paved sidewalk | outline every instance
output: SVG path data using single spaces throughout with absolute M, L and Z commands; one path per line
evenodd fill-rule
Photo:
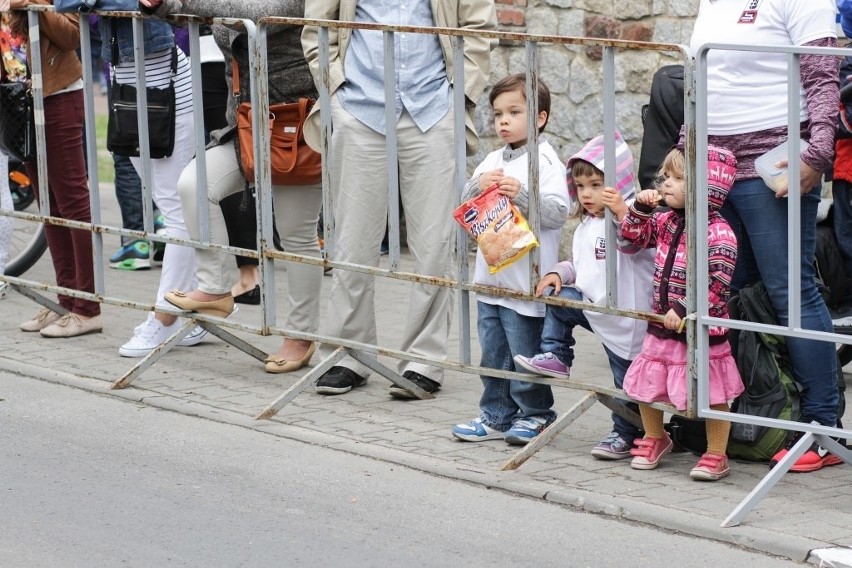
M 499 441 L 472 444 L 455 441 L 450 434 L 451 425 L 475 417 L 481 386 L 478 377 L 449 372 L 442 389 L 432 401 L 396 401 L 387 394 L 388 382 L 375 374 L 365 386 L 343 396 L 323 397 L 308 388 L 271 420 L 256 421 L 252 418 L 304 374 L 305 370 L 287 375 L 266 375 L 261 363 L 213 337 L 192 348 L 176 347 L 125 390 L 109 390 L 109 384 L 127 371 L 137 360 L 121 358 L 116 351 L 146 314 L 124 308 L 104 306 L 104 333 L 65 340 L 53 340 L 18 331 L 17 325 L 32 316 L 40 307 L 21 295 L 11 291 L 0 303 L 0 336 L 3 346 L 0 367 L 33 377 L 185 413 L 400 464 L 441 475 L 688 534 L 724 541 L 796 560 L 820 563 L 810 551 L 817 549 L 852 546 L 852 467 L 841 465 L 810 474 L 788 474 L 738 527 L 720 528 L 720 523 L 767 473 L 767 465 L 733 461 L 731 477 L 715 483 L 695 483 L 687 475 L 697 458 L 689 454 L 673 454 L 657 471 L 633 471 L 626 462 L 606 462 L 593 459 L 588 450 L 609 431 L 609 410 L 596 404 L 517 471 L 502 472 L 498 468 L 518 450 Z M 408 284 L 383 280 L 378 286 L 379 343 L 394 350 L 404 321 Z M 145 272 L 124 272 L 106 269 L 107 295 L 148 302 L 153 300 L 160 268 Z M 587 383 L 611 385 L 611 376 L 602 348 L 592 335 L 581 331 L 577 345 L 578 360 L 571 375 Z M 582 391 L 560 388 L 555 391 L 558 411 L 563 413 L 584 395 Z M 825 566 L 852 566 L 852 549 L 822 553 Z M 24 278 L 53 283 L 52 270 L 46 255 Z M 237 334 L 262 350 L 273 353 L 281 338 Z M 236 321 L 258 324 L 259 307 L 241 305 Z M 113 197 L 104 191 L 104 222 L 116 222 Z M 105 246 L 107 256 L 117 247 L 118 239 L 107 235 Z M 451 345 L 458 345 L 458 325 L 453 324 Z M 278 277 L 279 295 L 283 300 L 285 279 Z M 322 294 L 326 297 L 331 278 L 324 278 Z M 474 337 L 474 362 L 478 362 L 478 343 Z M 840 555 L 830 564 L 826 554 Z

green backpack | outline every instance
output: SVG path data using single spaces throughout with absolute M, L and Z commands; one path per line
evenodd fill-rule
M 801 387 L 794 379 L 784 337 L 759 332 L 731 330 L 738 335 L 736 361 L 746 390 L 732 404 L 732 412 L 748 415 L 796 421 L 800 416 L 799 404 Z M 730 457 L 756 461 L 767 461 L 785 445 L 788 435 L 786 430 L 733 422 L 727 449 Z M 730 318 L 757 323 L 777 324 L 777 319 L 763 282 L 742 289 L 729 303 Z

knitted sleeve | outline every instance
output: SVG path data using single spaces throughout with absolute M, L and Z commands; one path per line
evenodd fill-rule
M 802 160 L 819 173 L 831 168 L 834 156 L 834 138 L 836 133 L 839 102 L 839 58 L 816 55 L 801 55 L 800 74 L 806 97 L 809 117 L 810 145 L 802 155 Z M 836 47 L 836 38 L 822 38 L 804 44 L 809 46 Z
M 735 234 L 729 224 L 720 217 L 714 223 L 712 220 L 708 228 L 709 294 L 709 315 L 713 317 L 727 317 L 727 302 L 730 297 L 730 288 L 737 256 L 737 242 Z
M 618 246 L 620 250 L 627 252 L 633 248 L 630 245 L 641 248 L 652 248 L 656 247 L 656 228 L 652 209 L 639 203 L 634 202 L 630 207 L 628 213 L 622 221 L 619 234 L 620 234 Z

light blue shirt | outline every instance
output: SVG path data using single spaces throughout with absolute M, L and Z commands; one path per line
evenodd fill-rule
M 425 132 L 445 116 L 450 107 L 451 91 L 442 50 L 437 35 L 404 33 L 396 32 L 394 36 L 395 54 L 395 114 L 397 122 L 405 108 L 419 129 Z M 344 70 L 346 81 L 338 91 L 338 99 L 345 110 L 365 125 L 381 134 L 386 134 L 385 111 L 384 49 L 382 32 L 371 30 L 354 30 L 347 50 Z M 356 7 L 355 21 L 399 25 L 434 26 L 429 0 L 360 0 Z

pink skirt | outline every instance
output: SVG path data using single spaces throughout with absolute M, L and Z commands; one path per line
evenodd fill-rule
M 673 339 L 663 339 L 647 333 L 644 340 L 641 353 L 634 359 L 625 376 L 623 387 L 625 392 L 637 401 L 646 402 L 662 402 L 671 404 L 681 411 L 687 408 L 686 393 L 686 343 Z M 710 346 L 709 376 L 710 380 L 710 405 L 726 404 L 743 392 L 744 387 L 728 342 Z

